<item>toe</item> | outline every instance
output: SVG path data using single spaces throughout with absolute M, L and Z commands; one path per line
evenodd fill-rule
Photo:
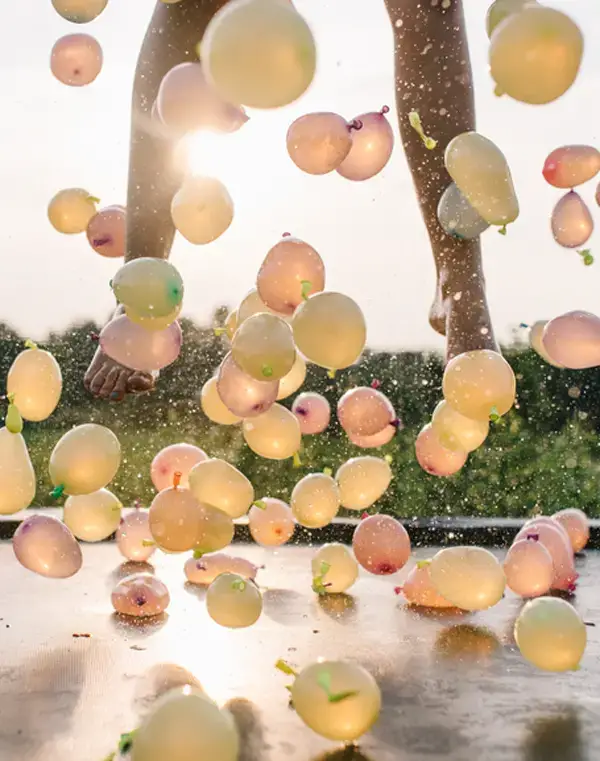
M 127 392 L 127 384 L 132 372 L 121 369 L 121 371 L 117 378 L 109 398 L 111 401 L 118 402 L 123 400 Z
M 117 381 L 123 369 L 118 366 L 114 366 L 107 373 L 103 384 L 97 394 L 100 398 L 105 399 L 109 397 L 114 390 Z
M 139 372 L 135 372 L 129 377 L 127 384 L 127 390 L 133 393 L 141 393 L 149 391 L 154 387 L 155 383 L 153 376 L 147 373 Z
M 108 365 L 102 365 L 98 371 L 93 376 L 89 382 L 88 389 L 94 396 L 98 395 L 105 382 L 110 369 Z

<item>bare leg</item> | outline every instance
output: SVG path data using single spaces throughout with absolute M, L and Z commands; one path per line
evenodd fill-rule
M 127 211 L 127 244 L 126 261 L 139 257 L 169 258 L 175 232 L 170 213 L 171 200 L 182 180 L 181 168 L 176 165 L 174 153 L 176 142 L 152 119 L 151 114 L 161 81 L 171 68 L 187 60 L 197 60 L 195 49 L 212 15 L 222 5 L 222 0 L 186 0 L 182 3 L 166 4 L 159 0 L 143 43 L 136 70 L 133 95 L 129 177 Z M 84 378 L 84 386 L 96 396 L 120 401 L 127 392 L 149 391 L 154 385 L 155 376 L 126 369 L 106 356 L 98 349 Z
M 419 202 L 431 243 L 437 269 L 437 293 L 430 315 L 430 323 L 437 332 L 447 336 L 447 358 L 464 351 L 483 348 L 497 349 L 487 306 L 479 240 L 459 241 L 445 234 L 437 219 L 437 207 L 440 197 L 451 180 L 445 169 L 443 159 L 446 146 L 457 134 L 475 129 L 474 99 L 469 55 L 461 0 L 386 0 L 395 38 L 396 98 L 402 141 L 418 195 Z M 438 141 L 437 149 L 431 151 L 427 149 L 409 123 L 409 112 L 418 111 L 428 134 Z

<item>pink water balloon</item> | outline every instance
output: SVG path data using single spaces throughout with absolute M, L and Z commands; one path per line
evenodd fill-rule
M 514 541 L 525 539 L 529 536 L 534 537 L 545 546 L 552 558 L 554 567 L 554 573 L 551 588 L 566 591 L 573 591 L 578 575 L 575 569 L 572 549 L 568 539 L 560 527 L 546 522 L 538 522 L 534 520 L 526 524 L 518 533 Z
M 150 617 L 162 614 L 170 603 L 170 596 L 167 588 L 164 583 L 150 573 L 138 573 L 121 580 L 114 589 L 111 596 L 112 605 L 117 613 L 137 618 Z
M 400 421 L 395 421 L 394 424 L 390 424 L 378 433 L 370 436 L 364 436 L 353 434 L 348 434 L 348 437 L 353 444 L 361 448 L 369 449 L 372 448 L 378 448 L 390 442 L 394 437 L 401 426 Z
M 294 163 L 304 172 L 314 175 L 324 175 L 339 167 L 352 148 L 352 129 L 360 128 L 360 123 L 347 123 L 345 119 L 336 113 L 328 112 L 317 112 L 304 115 L 295 120 L 289 127 L 286 138 L 288 154 Z
M 229 352 L 219 367 L 217 378 L 217 391 L 225 406 L 234 414 L 242 418 L 255 417 L 267 411 L 276 402 L 279 386 L 279 381 L 259 381 L 249 376 L 241 370 Z
M 346 179 L 354 181 L 364 181 L 378 174 L 388 162 L 394 146 L 394 135 L 386 116 L 389 111 L 389 107 L 385 106 L 378 112 L 364 113 L 352 121 L 361 124 L 361 128 L 352 132 L 352 146 L 347 156 L 337 168 L 337 172 Z
M 357 387 L 347 391 L 339 400 L 337 406 L 337 415 L 342 428 L 349 434 L 364 436 L 371 436 L 380 432 L 395 420 L 395 412 L 393 406 L 387 397 L 377 389 L 370 387 Z
M 552 213 L 551 222 L 552 233 L 556 242 L 560 245 L 567 248 L 576 248 L 581 246 L 589 240 L 594 228 L 594 222 L 588 207 L 578 193 L 570 191 L 558 201 Z
M 411 550 L 410 539 L 403 525 L 392 517 L 385 515 L 373 515 L 362 520 L 357 527 L 353 536 L 352 545 L 356 559 L 361 566 L 371 573 L 378 575 L 387 575 L 395 573 L 403 567 L 409 559 Z
M 88 241 L 93 250 L 102 256 L 110 258 L 117 258 L 125 256 L 126 238 L 126 209 L 122 206 L 114 205 L 103 209 L 93 216 L 88 224 L 86 233 Z
M 596 176 L 600 170 L 600 152 L 592 146 L 580 145 L 568 145 L 556 149 L 549 154 L 545 161 L 543 169 L 543 175 L 547 182 L 555 187 L 565 189 L 573 188 L 586 182 Z
M 588 312 L 580 311 L 572 311 L 551 320 L 546 324 L 542 338 L 543 347 L 553 361 L 569 369 L 582 369 L 600 366 L 600 318 Z
M 570 543 L 574 552 L 581 552 L 585 547 L 589 541 L 590 531 L 589 520 L 584 512 L 576 508 L 570 508 L 559 511 L 551 517 L 560 524 L 565 530 L 569 538 Z
M 510 548 L 504 562 L 504 570 L 507 586 L 516 594 L 526 598 L 536 597 L 546 594 L 551 588 L 554 575 L 554 567 L 552 557 L 545 545 L 535 538 L 536 534 L 532 531 L 528 538 L 523 538 L 515 542 Z
M 100 345 L 105 354 L 125 367 L 135 370 L 148 372 L 159 370 L 173 363 L 179 355 L 182 343 L 182 334 L 178 321 L 174 322 L 166 328 L 161 330 L 151 331 L 130 320 L 126 315 L 122 315 L 110 321 L 100 333 Z
M 454 606 L 440 594 L 434 586 L 430 576 L 429 569 L 430 561 L 417 561 L 415 567 L 413 568 L 402 586 L 397 588 L 397 592 L 402 592 L 409 604 L 417 606 L 432 608 L 450 608 Z
M 189 474 L 192 468 L 197 464 L 208 459 L 208 455 L 200 448 L 194 445 L 186 443 L 178 443 L 163 448 L 154 458 L 151 465 L 151 479 L 156 490 L 161 491 L 173 485 L 175 473 L 180 473 L 178 482 L 181 488 L 189 488 Z
M 314 248 L 302 240 L 286 235 L 269 250 L 259 270 L 256 285 L 259 296 L 269 308 L 282 315 L 292 315 L 298 306 L 309 296 L 323 290 L 325 286 L 325 271 L 323 260 Z
M 116 543 L 121 554 L 128 560 L 135 562 L 145 562 L 153 555 L 157 548 L 150 530 L 148 512 L 141 509 L 137 509 L 123 518 L 116 532 Z
M 259 568 L 244 558 L 231 556 L 224 553 L 213 553 L 204 555 L 198 559 L 191 557 L 185 563 L 184 570 L 187 580 L 191 583 L 199 585 L 210 585 L 216 577 L 224 573 L 232 573 L 247 579 L 255 580 Z
M 248 516 L 250 534 L 255 542 L 263 546 L 280 546 L 286 543 L 293 535 L 296 523 L 289 505 L 281 500 L 274 498 L 264 497 L 250 508 Z
M 319 394 L 314 392 L 306 392 L 297 396 L 292 405 L 292 411 L 298 419 L 302 434 L 317 434 L 323 432 L 329 424 L 331 411 L 329 403 L 326 398 Z
M 243 110 L 224 101 L 220 96 L 208 83 L 200 63 L 186 62 L 173 67 L 162 80 L 157 97 L 157 111 L 163 123 L 175 131 L 183 133 L 206 128 L 227 132 L 232 132 L 240 128 L 249 119 Z
M 12 544 L 15 555 L 20 564 L 29 570 L 39 575 L 51 578 L 69 578 L 78 572 L 82 565 L 82 555 L 81 548 L 71 532 L 65 524 L 53 517 L 41 515 L 36 515 L 25 519 L 18 527 L 13 537 Z
M 449 450 L 442 446 L 432 427 L 429 423 L 419 433 L 415 442 L 415 452 L 417 460 L 422 469 L 429 474 L 440 477 L 451 476 L 460 470 L 466 462 L 468 456 L 466 452 Z
M 57 41 L 52 49 L 50 63 L 52 73 L 61 83 L 74 87 L 80 87 L 92 83 L 97 77 L 102 69 L 103 59 L 102 48 L 95 38 L 87 34 L 71 34 L 63 37 Z

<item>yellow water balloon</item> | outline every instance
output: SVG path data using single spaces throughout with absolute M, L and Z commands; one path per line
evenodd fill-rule
M 226 407 L 218 393 L 217 386 L 217 378 L 213 377 L 206 382 L 203 387 L 201 393 L 201 407 L 206 416 L 213 422 L 223 425 L 233 425 L 241 422 L 241 418 L 236 416 Z
M 137 314 L 132 308 L 126 308 L 125 312 L 130 321 L 139 325 L 149 331 L 159 331 L 164 330 L 173 324 L 178 318 L 181 312 L 182 304 L 177 304 L 169 314 L 161 317 L 157 317 Z
M 141 317 L 165 317 L 172 314 L 175 308 L 181 304 L 184 290 L 182 278 L 176 268 L 166 260 L 147 257 L 142 257 L 128 262 L 119 269 L 112 280 L 112 288 L 118 301 Z
M 16 513 L 28 507 L 34 499 L 36 491 L 36 479 L 35 474 L 24 438 L 20 433 L 13 433 L 3 426 L 0 430 L 0 515 L 8 515 Z
M 52 0 L 52 4 L 57 13 L 66 20 L 73 23 L 82 24 L 88 23 L 96 18 L 103 12 L 107 5 L 108 0 Z
M 278 0 L 231 0 L 212 17 L 207 27 L 199 49 L 208 78 L 226 101 L 255 108 L 276 108 L 289 104 L 301 96 L 311 83 L 316 70 L 316 52 L 314 38 L 308 25 L 292 4 Z
M 392 479 L 392 473 L 390 465 L 385 459 L 372 456 L 362 456 L 347 460 L 337 471 L 335 478 L 339 488 L 342 507 L 353 510 L 365 510 L 372 506 L 386 491 Z
M 253 625 L 261 615 L 263 605 L 261 592 L 253 581 L 237 574 L 227 572 L 219 575 L 211 584 L 207 592 L 206 601 L 207 610 L 211 618 L 220 625 L 230 628 L 243 628 Z
M 87 190 L 79 188 L 73 188 L 60 191 L 51 200 L 48 207 L 48 218 L 53 227 L 59 232 L 65 234 L 77 234 L 85 232 L 89 222 L 97 212 L 97 204 L 100 200 L 89 194 Z
M 66 500 L 63 512 L 63 520 L 76 538 L 88 542 L 98 542 L 106 539 L 116 531 L 120 524 L 122 504 L 116 496 L 107 489 L 101 489 L 95 492 L 85 495 L 71 496 Z
M 232 518 L 239 518 L 247 513 L 254 500 L 254 489 L 250 481 L 236 468 L 224 460 L 216 458 L 206 460 L 197 464 L 190 472 L 189 477 L 190 490 L 200 502 L 210 505 L 223 511 Z
M 350 549 L 341 543 L 330 543 L 322 546 L 312 557 L 311 566 L 313 581 L 313 591 L 320 595 L 329 594 L 338 594 L 343 593 L 353 585 L 358 577 L 358 565 Z
M 578 73 L 583 52 L 583 37 L 580 29 L 570 17 L 558 10 L 537 4 L 533 4 L 508 17 L 497 27 L 492 36 L 489 54 L 490 72 L 497 85 L 507 94 L 516 100 L 530 104 L 545 104 L 556 100 L 570 88 Z
M 447 364 L 443 378 L 443 389 L 444 397 L 448 404 L 464 416 L 477 420 L 483 421 L 502 416 L 510 410 L 515 401 L 516 385 L 515 376 L 508 362 L 497 352 L 489 350 L 474 350 L 456 356 Z
M 269 313 L 259 313 L 245 320 L 236 331 L 232 343 L 232 356 L 237 365 L 249 376 L 259 381 L 272 380 L 278 380 L 290 372 L 295 362 L 296 354 L 293 335 L 289 325 L 281 318 Z
M 314 295 L 297 307 L 292 320 L 292 329 L 297 348 L 308 360 L 328 369 L 342 369 L 351 365 L 357 360 L 365 347 L 366 339 L 366 323 L 363 313 L 354 300 L 340 293 L 332 292 L 322 292 Z
M 191 177 L 186 179 L 184 183 L 172 199 L 171 214 L 175 227 L 186 240 L 195 245 L 205 245 L 217 239 L 228 229 L 232 222 L 234 213 L 233 202 L 226 188 L 220 180 L 210 177 Z
M 7 378 L 7 395 L 12 398 L 22 417 L 27 420 L 37 422 L 47 419 L 54 411 L 59 402 L 62 389 L 62 376 L 60 368 L 52 354 L 28 342 L 29 347 L 18 355 L 11 366 Z
M 336 481 L 330 476 L 323 473 L 314 473 L 303 477 L 295 486 L 292 492 L 290 504 L 293 516 L 299 524 L 308 528 L 320 528 L 329 524 L 338 513 L 340 506 L 340 493 Z
M 304 383 L 306 376 L 306 363 L 300 354 L 296 351 L 296 357 L 291 370 L 279 380 L 279 390 L 277 396 L 277 401 L 287 398 L 296 392 Z
M 504 19 L 513 14 L 521 11 L 526 6 L 535 3 L 537 0 L 495 0 L 488 9 L 486 20 L 486 29 L 488 37 L 491 39 L 493 33 L 496 28 Z
M 276 403 L 265 412 L 255 417 L 249 418 L 243 421 L 243 432 L 244 438 L 249 447 L 258 455 L 267 459 L 280 460 L 291 457 L 298 452 L 301 442 L 301 432 L 297 417 L 284 407 Z
M 446 548 L 440 551 L 433 558 L 429 569 L 431 579 L 437 591 L 454 606 L 470 611 L 487 609 L 498 603 L 502 598 L 505 587 L 505 579 L 503 568 L 493 554 L 480 547 L 459 547 Z
M 481 446 L 487 437 L 489 430 L 489 420 L 476 420 L 466 417 L 456 410 L 443 399 L 436 407 L 433 414 L 431 423 L 433 430 L 442 446 L 452 451 L 467 452 L 472 452 Z
M 89 494 L 105 487 L 116 476 L 121 460 L 121 447 L 118 439 L 111 430 L 103 426 L 89 423 L 73 428 L 60 438 L 50 455 L 49 470 L 52 483 L 60 493 L 65 492 L 70 495 Z
M 457 136 L 448 144 L 445 154 L 445 167 L 458 188 L 470 204 L 488 224 L 504 226 L 514 221 L 519 216 L 519 206 L 513 184 L 511 173 L 504 154 L 491 140 L 476 132 L 466 132 Z

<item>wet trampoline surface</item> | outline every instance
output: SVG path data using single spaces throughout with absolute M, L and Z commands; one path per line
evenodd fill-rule
M 17 564 L 8 541 L 0 544 L 0 650 L 0 760 L 5 761 L 101 761 L 115 747 L 119 734 L 134 729 L 145 688 L 143 676 L 151 666 L 163 662 L 176 663 L 192 671 L 215 701 L 231 703 L 243 736 L 243 761 L 447 761 L 597 761 L 600 757 L 600 601 L 595 581 L 600 573 L 600 553 L 590 552 L 577 560 L 580 582 L 574 602 L 586 621 L 598 624 L 588 629 L 588 647 L 579 672 L 557 675 L 537 671 L 521 659 L 512 637 L 513 623 L 522 603 L 510 593 L 492 610 L 478 614 L 428 613 L 408 608 L 393 591 L 410 569 L 390 578 L 377 578 L 362 572 L 350 595 L 316 598 L 310 589 L 310 547 L 287 547 L 275 552 L 254 546 L 234 545 L 233 552 L 265 566 L 258 577 L 264 596 L 263 615 L 252 629 L 230 631 L 217 626 L 206 614 L 202 590 L 185 584 L 182 556 L 161 556 L 155 559 L 155 571 L 171 590 L 169 616 L 135 625 L 113 615 L 109 595 L 117 579 L 142 567 L 122 563 L 114 544 L 86 545 L 83 570 L 70 581 L 52 581 L 31 574 Z M 383 692 L 383 710 L 379 722 L 356 749 L 344 749 L 311 733 L 288 706 L 287 678 L 273 667 L 278 657 L 300 667 L 320 657 L 355 659 L 373 672 Z M 432 556 L 432 548 L 415 552 L 415 558 Z

